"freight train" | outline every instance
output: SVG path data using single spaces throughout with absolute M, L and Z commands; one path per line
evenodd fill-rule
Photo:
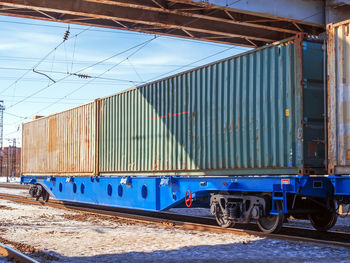
M 335 63 L 328 67 L 328 93 L 326 83 L 326 54 L 324 42 L 301 35 L 166 78 L 115 94 L 72 109 L 22 124 L 22 183 L 32 184 L 30 192 L 33 197 L 48 200 L 50 195 L 60 200 L 115 207 L 158 211 L 178 207 L 208 207 L 221 227 L 230 227 L 237 223 L 256 221 L 260 229 L 267 233 L 276 232 L 282 227 L 285 217 L 292 216 L 298 219 L 308 219 L 318 231 L 327 231 L 336 223 L 338 205 L 350 203 L 350 122 L 349 118 L 350 108 L 350 68 L 348 64 L 338 65 L 345 55 L 349 64 L 350 38 L 342 30 L 343 24 L 329 28 L 329 34 L 338 37 L 337 42 L 332 37 L 328 50 L 328 63 Z M 348 48 L 342 53 L 338 51 L 340 46 Z

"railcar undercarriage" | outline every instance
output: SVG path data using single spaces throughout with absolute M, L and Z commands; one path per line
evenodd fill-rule
M 60 177 L 22 176 L 22 183 L 31 184 L 30 195 L 37 200 L 41 197 L 45 202 L 52 196 L 59 200 L 106 206 L 146 210 L 160 211 L 178 207 L 199 207 L 210 208 L 211 213 L 215 216 L 218 224 L 223 227 L 231 227 L 236 224 L 255 222 L 262 231 L 266 233 L 278 232 L 287 218 L 292 217 L 296 219 L 308 219 L 317 231 L 326 231 L 333 227 L 336 222 L 338 214 L 337 210 L 340 203 L 349 203 L 350 194 L 339 193 L 333 179 L 327 177 L 297 176 L 275 176 L 255 177 L 251 176 L 211 177 L 128 177 L 113 176 L 109 177 Z M 342 177 L 342 182 L 349 182 Z

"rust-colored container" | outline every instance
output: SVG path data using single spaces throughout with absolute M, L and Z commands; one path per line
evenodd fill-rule
M 86 176 L 92 176 L 97 174 L 96 167 L 96 118 L 96 108 L 99 102 L 95 101 L 66 111 L 45 117 L 23 124 L 22 131 L 22 164 L 22 175 L 43 175 Z
M 325 172 L 324 159 L 323 60 L 322 43 L 306 40 L 300 36 L 213 63 L 104 98 L 83 106 L 24 124 L 23 129 L 23 175 L 34 175 L 91 176 L 136 175 L 143 176 L 164 175 L 195 176 L 250 175 L 319 174 Z
M 331 174 L 350 174 L 350 20 L 349 20 L 335 24 L 329 24 L 328 28 L 328 120 L 328 172 Z

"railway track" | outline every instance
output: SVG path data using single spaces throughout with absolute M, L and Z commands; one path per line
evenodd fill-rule
M 231 233 L 241 235 L 252 235 L 277 239 L 293 241 L 301 241 L 350 248 L 350 233 L 338 232 L 329 232 L 321 233 L 311 229 L 286 226 L 277 234 L 265 234 L 259 231 L 255 224 L 245 225 L 236 225 L 235 228 L 222 228 L 217 225 L 215 219 L 203 217 L 190 216 L 164 212 L 154 212 L 115 208 L 100 206 L 69 202 L 64 202 L 51 199 L 48 203 L 36 201 L 31 198 L 24 196 L 0 193 L 0 199 L 33 205 L 42 205 L 57 208 L 101 215 L 111 216 L 147 224 L 152 223 L 169 227 L 180 228 L 188 230 L 195 230 L 215 232 L 226 233 Z M 1 185 L 0 187 L 5 187 Z
M 39 262 L 31 258 L 12 248 L 2 243 L 0 243 L 0 255 L 7 258 L 10 262 L 11 261 L 19 263 L 39 263 Z
M 0 188 L 4 188 L 17 189 L 21 189 L 25 190 L 31 188 L 29 187 L 31 186 L 22 184 L 14 183 L 0 183 Z

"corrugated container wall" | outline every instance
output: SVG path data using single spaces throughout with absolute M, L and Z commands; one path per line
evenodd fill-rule
M 350 20 L 335 24 L 328 25 L 328 86 L 328 140 L 329 174 L 350 174 Z
M 46 117 L 41 118 L 28 123 L 23 124 L 22 131 L 22 175 L 81 175 L 92 176 L 96 173 L 95 169 L 96 163 L 96 102 L 94 102 Z
M 99 171 L 107 175 L 118 173 L 167 174 L 192 175 L 203 174 L 207 175 L 254 174 L 287 174 L 308 173 L 307 168 L 316 173 L 324 168 L 323 95 L 323 59 L 322 44 L 305 41 L 298 37 L 288 41 L 265 47 L 148 84 L 102 99 L 99 117 Z

